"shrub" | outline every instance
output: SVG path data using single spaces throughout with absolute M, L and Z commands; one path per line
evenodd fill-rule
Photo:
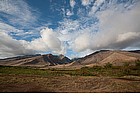
M 93 76 L 93 72 L 92 72 L 91 68 L 87 67 L 82 67 L 80 70 L 80 75 L 85 76 Z
M 130 62 L 124 62 L 123 67 L 128 68 L 130 66 Z
M 100 71 L 102 68 L 102 66 L 93 66 L 92 69 L 98 71 Z
M 105 64 L 104 68 L 109 69 L 107 68 L 112 68 L 114 66 L 112 64 L 108 62 L 108 63 Z
M 140 69 L 140 60 L 136 60 L 135 63 L 135 67 L 139 69 Z
M 123 75 L 131 75 L 131 71 L 128 67 L 128 69 L 124 69 L 123 71 Z
M 82 67 L 81 70 L 86 70 L 90 69 L 86 66 L 84 67 Z

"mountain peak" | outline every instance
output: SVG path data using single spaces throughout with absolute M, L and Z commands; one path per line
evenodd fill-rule
M 86 56 L 82 58 L 78 59 L 71 64 L 74 66 L 78 65 L 85 66 L 101 65 L 105 65 L 106 63 L 110 63 L 114 65 L 122 65 L 127 62 L 132 63 L 133 63 L 137 60 L 139 59 L 140 61 L 140 55 L 139 50 L 135 51 L 131 51 L 117 50 L 100 50 L 102 51 L 98 51 Z
M 31 66 L 35 67 L 38 66 L 36 67 L 49 66 L 60 65 L 70 63 L 71 61 L 70 59 L 63 55 L 54 55 L 50 53 L 51 54 L 36 55 L 24 56 L 20 57 L 19 55 L 19 57 L 15 57 L 6 59 L 0 60 L 0 65 L 18 66 Z

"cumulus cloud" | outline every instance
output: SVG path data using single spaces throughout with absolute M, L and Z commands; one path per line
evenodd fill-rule
M 57 51 L 61 50 L 61 42 L 58 38 L 58 37 L 57 33 L 52 30 L 53 29 L 45 28 L 47 29 L 43 29 L 41 32 L 41 37 L 43 41 L 43 42 L 47 44 L 49 48 L 55 51 Z
M 76 0 L 70 0 L 70 8 L 68 9 L 63 7 L 61 8 L 63 15 L 63 20 L 58 23 L 58 27 L 56 29 L 42 28 L 41 27 L 39 37 L 30 41 L 22 40 L 17 40 L 10 36 L 10 32 L 13 31 L 19 34 L 25 33 L 24 31 L 17 29 L 12 26 L 5 24 L 0 21 L 0 32 L 2 33 L 0 37 L 0 53 L 6 56 L 11 55 L 15 55 L 33 53 L 42 53 L 46 52 L 59 53 L 64 53 L 70 50 L 74 55 L 81 56 L 89 54 L 91 52 L 102 49 L 117 49 L 136 48 L 134 47 L 140 48 L 140 14 L 139 9 L 140 5 L 140 1 L 136 0 L 131 1 L 131 0 L 124 1 L 114 0 L 81 0 L 81 6 L 77 5 Z M 2 7 L 3 1 L 0 5 L 0 12 L 6 13 L 6 14 L 10 15 L 10 12 L 14 13 L 15 18 L 19 8 L 16 7 L 13 9 L 6 10 Z M 29 11 L 29 16 L 32 16 L 32 12 L 31 14 L 29 8 L 30 7 L 25 4 L 27 14 Z M 77 11 L 76 19 L 71 18 L 70 16 L 75 14 Z M 21 21 L 27 22 L 23 17 Z M 6 0 L 10 2 L 12 0 Z M 22 4 L 24 5 L 25 0 Z M 26 18 L 29 19 L 29 17 Z
M 2 57 L 0 58 L 13 56 L 20 55 L 33 54 L 33 50 L 32 50 L 25 48 L 22 42 L 22 41 L 14 39 L 12 37 L 5 33 L 1 32 L 0 33 L 0 57 Z
M 75 41 L 76 42 L 74 42 L 76 47 L 75 50 L 79 52 L 80 52 L 87 49 L 87 46 L 89 46 L 89 48 L 93 46 L 91 46 L 90 36 L 87 34 L 81 34 L 83 35 L 78 36 Z
M 106 4 L 104 0 L 99 0 L 94 3 L 94 4 L 91 9 L 88 13 L 87 17 L 82 17 L 77 20 L 77 23 L 76 21 L 74 22 L 78 25 L 77 26 L 75 25 L 73 30 L 72 33 L 69 31 L 70 27 L 65 24 L 65 28 L 67 29 L 68 32 L 67 37 L 69 34 L 69 38 L 71 38 L 70 44 L 72 49 L 78 53 L 85 52 L 88 50 L 92 50 L 93 51 L 103 49 L 125 49 L 130 47 L 133 48 L 140 45 L 140 17 L 140 11 L 139 13 L 140 2 L 138 1 L 130 8 L 126 8 L 126 4 L 119 4 L 115 3 L 115 1 Z M 96 7 L 96 13 L 92 8 Z M 91 20 L 95 18 L 97 20 Z M 88 22 L 92 22 L 89 25 Z M 79 27 L 80 25 L 80 28 L 76 28 Z
M 140 30 L 139 23 L 140 25 L 140 19 L 137 17 L 140 17 L 139 9 L 139 5 L 138 5 L 133 8 L 133 9 L 125 11 L 120 11 L 116 10 L 116 11 L 111 8 L 102 12 L 98 12 L 97 16 L 99 20 L 99 30 L 93 37 L 93 48 L 91 49 L 98 49 L 99 46 L 99 49 L 109 49 L 107 48 L 116 49 L 124 49 L 133 45 L 131 42 L 140 43 L 140 40 L 138 39 Z
M 136 40 L 134 39 L 139 40 L 140 36 L 140 32 L 135 33 L 137 32 L 127 32 L 129 33 L 119 34 L 118 37 L 117 42 L 120 42 L 128 40 Z
M 42 30 L 41 29 L 40 36 L 42 37 L 33 40 L 29 42 L 29 41 L 22 40 L 18 40 L 14 39 L 10 36 L 7 34 L 3 32 L 0 32 L 0 50 L 1 58 L 3 57 L 10 56 L 23 55 L 30 54 L 41 53 L 49 51 L 53 53 L 60 54 L 58 53 L 63 53 L 64 49 L 62 48 L 61 43 L 57 36 L 57 33 L 52 30 L 53 29 L 46 28 Z
M 56 32 L 51 29 L 47 28 L 42 27 L 44 26 L 34 28 L 34 24 L 35 25 L 37 20 L 37 16 L 31 8 L 24 0 L 15 1 L 11 0 L 2 0 L 0 3 L 0 14 L 2 18 L 0 18 L 0 56 L 1 58 L 6 57 L 21 55 L 50 52 L 55 53 L 64 53 L 64 49 L 63 48 Z M 41 36 L 35 39 L 31 39 L 31 41 L 23 40 L 25 38 L 30 38 L 34 36 Z M 4 23 L 3 19 L 7 19 L 8 23 Z M 15 38 L 18 37 L 20 36 L 21 40 Z M 26 30 L 24 32 L 24 30 L 25 25 L 26 26 Z M 17 28 L 17 24 L 18 26 L 20 28 Z

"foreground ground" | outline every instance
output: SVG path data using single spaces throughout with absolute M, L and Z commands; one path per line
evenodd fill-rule
M 89 68 L 83 68 L 79 70 L 64 70 L 52 69 L 44 70 L 28 68 L 16 67 L 9 67 L 1 66 L 0 69 L 0 92 L 111 92 L 140 92 L 140 70 L 135 67 L 129 67 L 121 69 L 120 67 L 111 68 L 110 66 L 103 68 L 99 67 Z
M 43 77 L 33 76 L 9 75 L 1 75 L 0 80 L 0 92 L 140 92 L 140 78 L 124 78 L 120 79 L 107 77 L 84 77 L 80 76 L 72 77 L 65 76 L 53 77 Z

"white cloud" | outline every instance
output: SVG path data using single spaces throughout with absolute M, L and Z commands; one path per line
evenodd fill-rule
M 0 52 L 1 58 L 3 57 L 7 57 L 19 55 L 31 54 L 49 52 L 47 51 L 54 53 L 65 53 L 64 48 L 65 47 L 61 46 L 61 42 L 58 38 L 58 34 L 54 31 L 51 29 L 40 27 L 33 29 L 35 24 L 34 25 L 34 21 L 36 24 L 37 18 L 35 14 L 34 16 L 34 12 L 24 0 L 15 1 L 11 0 L 2 0 L 0 3 L 0 15 L 5 18 L 7 19 L 10 24 L 4 23 L 4 22 L 1 17 L 0 22 Z M 40 32 L 40 38 L 34 39 L 30 41 L 22 40 L 18 40 L 13 37 L 14 36 L 19 36 L 23 38 L 23 39 L 27 37 L 31 37 L 38 34 L 38 36 Z M 74 7 L 74 2 L 76 1 L 71 1 L 71 6 Z M 24 28 L 26 25 L 26 29 L 25 31 L 21 28 Z M 18 29 L 16 25 L 20 26 L 20 28 Z
M 119 34 L 118 37 L 117 42 L 120 42 L 130 40 L 137 40 L 138 39 L 139 41 L 140 37 L 140 32 L 127 32 L 129 33 Z
M 19 36 L 24 38 L 25 36 L 25 38 L 29 36 L 31 37 L 32 35 L 36 35 L 34 34 L 38 31 L 37 27 L 35 30 L 24 31 L 23 29 L 18 29 L 15 27 L 0 21 L 0 32 L 3 32 L 9 34 L 14 34 L 15 36 Z
M 122 11 L 122 7 L 120 11 L 116 10 L 113 11 L 113 10 L 112 6 L 111 8 L 104 11 L 98 12 L 97 16 L 99 20 L 99 31 L 93 37 L 93 47 L 92 49 L 114 49 L 123 49 L 127 47 L 129 47 L 133 45 L 132 43 L 133 41 L 136 43 L 140 42 L 139 38 L 138 40 L 140 29 L 139 24 L 140 26 L 140 19 L 137 17 L 140 17 L 139 7 L 140 3 L 137 3 L 137 6 L 133 7 L 134 8 L 130 10 Z M 135 48 L 135 45 L 134 46 Z
M 140 11 L 139 13 L 140 2 L 138 1 L 132 5 L 131 4 L 131 9 L 129 5 L 128 7 L 130 8 L 126 8 L 126 4 L 118 4 L 114 1 L 107 3 L 106 1 L 102 0 L 97 0 L 87 14 L 87 16 L 83 16 L 82 14 L 79 14 L 79 18 L 75 21 L 66 19 L 62 22 L 60 27 L 59 27 L 58 31 L 63 33 L 60 36 L 61 41 L 66 41 L 70 49 L 79 53 L 79 56 L 84 51 L 84 55 L 88 50 L 88 53 L 91 49 L 91 52 L 96 50 L 103 49 L 124 49 L 129 47 L 134 48 L 140 44 L 140 40 L 139 36 L 140 30 Z M 93 10 L 94 6 L 96 8 L 96 14 Z M 97 10 L 99 8 L 100 6 L 100 10 Z M 81 11 L 83 10 L 78 9 Z
M 41 26 L 43 27 L 38 27 L 34 29 L 30 29 L 28 30 L 20 29 L 19 27 L 19 29 L 11 25 L 5 23 L 1 21 L 0 22 L 0 32 L 2 32 L 8 34 L 12 36 L 16 37 L 20 38 L 19 37 L 23 39 L 25 39 L 33 37 L 39 36 L 40 30 L 41 30 L 46 27 Z
M 103 6 L 101 5 L 105 3 L 106 5 L 105 0 L 96 0 L 93 6 L 92 7 L 91 12 L 90 10 L 89 15 L 91 15 L 95 13 L 99 8 L 103 8 L 100 6 Z M 107 4 L 108 6 L 108 3 Z M 105 5 L 104 4 L 104 6 L 105 6 Z
M 54 31 L 52 29 L 46 28 L 42 30 L 41 29 L 40 36 L 42 37 L 32 40 L 32 41 L 28 43 L 28 48 L 32 49 L 37 52 L 40 53 L 46 52 L 49 51 L 53 53 L 59 54 L 63 54 L 64 52 L 63 53 L 64 48 L 61 46 L 61 42 L 58 37 L 58 34 Z
M 32 23 L 32 24 L 37 20 L 36 17 L 35 12 L 33 15 L 33 12 L 27 3 L 23 0 L 14 1 L 12 0 L 1 0 L 0 5 L 0 13 L 3 17 L 7 18 L 7 20 L 11 23 L 15 25 L 16 24 L 22 26 L 26 26 Z
M 83 34 L 79 36 L 78 36 L 75 41 L 76 42 L 74 42 L 76 47 L 75 48 L 76 51 L 80 52 L 87 49 L 87 45 L 89 48 L 92 47 L 91 44 L 90 36 L 87 34 Z
M 76 3 L 75 0 L 70 0 L 70 5 L 73 9 Z
M 66 12 L 67 17 L 68 16 L 72 16 L 73 15 L 73 11 L 72 13 L 71 11 L 67 9 Z
M 90 4 L 91 0 L 81 0 L 83 6 L 86 6 Z
M 104 0 L 96 0 L 94 4 L 94 6 L 97 6 L 98 7 L 106 1 Z
M 80 56 L 88 54 L 91 52 L 101 49 L 117 49 L 136 48 L 134 47 L 140 48 L 140 14 L 139 9 L 140 5 L 140 1 L 136 0 L 133 0 L 133 4 L 129 1 L 119 4 L 117 0 L 111 0 L 107 1 L 103 0 L 81 0 L 83 6 L 77 9 L 77 13 L 78 18 L 74 20 L 68 17 L 74 14 L 73 9 L 76 4 L 76 0 L 71 0 L 70 3 L 71 9 L 60 8 L 62 11 L 64 20 L 59 23 L 59 27 L 54 30 L 47 28 L 42 29 L 34 30 L 29 30 L 29 32 L 25 32 L 21 29 L 19 30 L 12 26 L 2 22 L 0 22 L 0 31 L 6 34 L 1 34 L 0 44 L 2 44 L 0 50 L 1 55 L 6 53 L 15 55 L 29 53 L 41 53 L 45 52 L 60 53 L 64 53 L 68 50 L 72 51 Z M 28 35 L 35 34 L 36 30 L 38 34 L 38 32 L 40 31 L 40 38 L 35 39 L 31 41 L 19 40 L 14 39 L 8 34 L 13 31 L 20 35 L 23 34 Z M 10 11 L 14 16 L 10 18 L 15 17 L 20 18 L 18 13 L 17 15 L 19 7 L 24 7 L 18 5 L 17 7 L 15 4 L 15 8 L 11 8 L 15 3 L 14 1 L 12 6 L 11 2 L 8 10 L 4 9 L 0 9 L 3 13 L 10 15 Z M 25 14 L 29 13 L 27 20 L 32 14 L 29 6 L 22 4 L 26 7 L 25 10 L 27 13 L 22 12 Z M 26 22 L 22 16 L 20 20 Z M 2 4 L 6 4 L 3 1 L 0 5 L 2 8 Z M 13 0 L 8 0 L 6 1 L 10 2 Z M 28 24 L 28 19 L 26 25 Z
M 47 28 L 42 30 L 41 29 L 40 36 L 42 37 L 32 40 L 31 42 L 23 40 L 17 40 L 12 38 L 12 37 L 5 33 L 4 32 L 0 32 L 0 50 L 1 58 L 3 57 L 7 57 L 19 55 L 33 54 L 38 53 L 43 53 L 49 51 L 53 53 L 59 54 L 63 54 L 64 53 L 64 49 L 61 45 L 61 43 L 57 36 L 57 35 L 58 34 L 51 29 Z
M 44 43 L 46 43 L 50 49 L 54 50 L 52 51 L 57 51 L 61 50 L 61 42 L 58 38 L 58 37 L 57 33 L 52 30 L 53 29 L 45 28 L 47 29 L 43 29 L 41 32 L 41 37 Z
M 65 8 L 61 8 L 61 12 L 63 16 L 63 18 L 68 17 L 68 18 L 73 15 L 74 15 L 74 14 L 73 10 L 76 4 L 75 0 L 71 0 L 69 1 L 70 5 L 70 8 L 66 8 L 65 10 Z
M 14 27 L 0 21 L 0 31 L 7 32 L 5 33 L 16 32 L 20 32 L 20 30 L 19 30 Z
M 1 0 L 0 3 L 0 31 L 19 38 L 25 39 L 37 36 L 39 35 L 40 29 L 44 28 L 43 27 L 43 26 L 38 24 L 38 22 L 39 12 L 36 10 L 30 7 L 25 0 L 20 0 L 16 1 L 10 0 Z
M 21 55 L 32 54 L 33 52 L 32 50 L 28 49 L 23 46 L 22 42 L 12 38 L 12 37 L 5 33 L 1 32 L 0 33 L 0 54 L 1 58 L 4 57 L 8 57 L 12 56 Z

